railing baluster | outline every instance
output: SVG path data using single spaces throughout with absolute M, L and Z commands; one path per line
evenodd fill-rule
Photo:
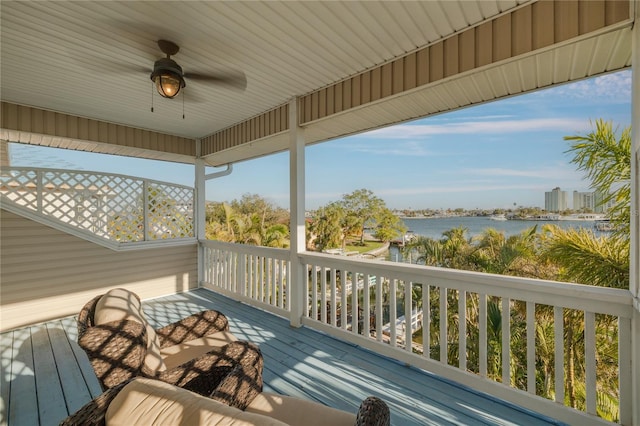
M 272 287 L 271 292 L 272 305 L 281 307 L 281 304 L 279 302 L 278 278 L 278 264 L 280 261 L 272 257 L 271 262 L 271 283 Z
M 596 341 L 595 314 L 592 312 L 584 312 L 585 320 L 584 336 L 585 344 L 585 363 L 586 385 L 586 411 L 591 414 L 596 414 L 596 392 L 597 388 L 596 367 Z
M 337 289 L 336 276 L 336 272 L 335 268 L 330 268 L 330 285 L 331 289 L 330 291 L 331 299 L 330 297 L 331 311 L 331 325 L 336 327 L 337 323 L 337 294 L 336 296 Z
M 459 335 L 459 368 L 466 371 L 467 367 L 466 340 L 466 291 L 462 290 L 458 290 L 458 301 Z
M 397 316 L 396 305 L 397 307 L 396 292 L 396 286 L 397 282 L 395 278 L 390 279 L 390 343 L 392 347 L 397 347 L 397 333 L 396 328 Z
M 564 404 L 564 314 L 563 316 L 564 308 L 555 306 L 554 309 L 554 340 L 555 348 L 554 352 L 555 362 L 555 401 Z
M 352 272 L 352 284 L 351 288 L 352 292 L 352 332 L 358 335 L 359 331 L 359 323 L 358 300 L 358 272 Z
M 284 285 L 285 279 L 288 279 L 290 270 L 291 270 L 289 262 L 282 260 L 278 261 L 279 267 L 279 306 L 282 307 L 288 311 L 290 308 L 291 298 L 289 297 L 290 291 L 290 287 L 291 283 L 287 280 L 287 298 L 284 297 L 285 287 Z
M 511 386 L 511 378 L 510 363 L 511 359 L 510 350 L 510 299 L 503 296 L 502 301 L 501 333 L 502 335 L 502 383 Z
M 527 391 L 535 396 L 536 392 L 536 375 L 535 352 L 535 340 L 536 342 L 535 329 L 536 325 L 535 320 L 535 302 L 526 302 L 526 325 L 527 347 L 526 345 L 527 353 Z
M 240 296 L 246 296 L 246 290 L 245 286 L 246 280 L 246 254 L 239 254 L 239 261 L 238 270 L 239 274 L 237 278 L 238 278 L 238 282 L 240 286 Z
M 363 277 L 363 310 L 362 308 L 363 314 L 363 336 L 370 336 L 370 307 L 369 274 L 364 274 Z
M 311 315 L 312 319 L 317 320 L 318 318 L 317 294 L 317 283 L 318 285 L 317 274 L 318 268 L 315 264 L 312 267 L 311 296 L 311 305 L 312 303 Z
M 382 335 L 383 317 L 382 296 L 383 292 L 382 287 L 383 278 L 379 274 L 376 278 L 375 292 L 376 294 L 376 327 L 375 329 L 376 339 L 378 342 L 382 342 Z
M 427 284 L 422 284 L 422 299 L 423 313 L 422 322 L 423 352 L 423 356 L 430 358 L 430 327 L 431 323 L 430 302 L 430 286 Z
M 311 318 L 311 293 L 310 295 L 311 287 L 311 281 L 310 274 L 313 275 L 313 266 L 305 263 L 303 270 L 307 271 L 304 273 L 303 284 L 303 297 L 304 303 L 302 311 L 304 317 Z
M 264 274 L 265 260 L 264 256 L 258 256 L 256 264 L 257 272 L 257 278 L 256 280 L 258 289 L 258 293 L 257 297 L 260 301 L 264 302 L 265 298 L 265 289 Z
M 447 298 L 447 288 L 440 284 L 440 296 L 439 305 L 440 303 L 439 321 L 440 337 L 439 335 L 440 349 L 440 362 L 446 364 L 448 363 L 448 359 L 447 355 L 448 347 L 447 324 L 448 319 L 447 308 L 448 301 Z
M 487 377 L 487 295 L 483 293 L 478 293 L 479 315 L 479 372 L 482 377 Z
M 346 279 L 347 273 L 343 268 L 340 271 L 341 295 L 341 303 L 340 307 L 341 317 L 341 328 L 345 330 L 347 329 L 347 319 L 348 315 L 347 302 L 347 298 Z
M 404 297 L 405 305 L 405 327 L 404 331 L 405 351 L 412 352 L 412 311 L 413 304 L 412 301 L 412 287 L 413 283 L 410 281 L 404 281 L 405 293 Z
M 624 425 L 632 424 L 632 409 L 633 405 L 639 402 L 632 399 L 632 371 L 631 348 L 632 335 L 631 332 L 631 318 L 618 318 L 619 337 L 618 346 L 618 352 L 619 374 L 620 380 L 619 385 L 620 403 L 620 423 Z M 637 358 L 635 361 L 638 362 Z
M 321 291 L 320 295 L 321 305 L 320 307 L 321 311 L 321 317 L 320 319 L 322 323 L 327 323 L 327 300 L 326 296 L 327 286 L 326 273 L 327 271 L 325 267 L 320 267 L 321 277 Z

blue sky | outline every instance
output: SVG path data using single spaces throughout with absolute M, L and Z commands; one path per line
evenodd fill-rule
M 315 209 L 359 188 L 370 189 L 391 208 L 436 209 L 445 208 L 508 208 L 514 205 L 544 207 L 544 193 L 558 186 L 570 192 L 588 190 L 589 184 L 570 162 L 570 156 L 565 153 L 570 144 L 562 139 L 565 135 L 586 134 L 592 129 L 591 121 L 600 118 L 612 121 L 622 129 L 631 122 L 631 72 L 623 71 L 586 80 L 386 128 L 311 146 L 306 149 L 306 209 Z M 193 186 L 193 166 L 13 144 L 10 152 L 13 166 L 61 167 L 127 174 Z M 207 182 L 207 200 L 226 201 L 239 198 L 246 193 L 259 194 L 277 205 L 288 208 L 288 152 L 235 164 L 233 174 Z

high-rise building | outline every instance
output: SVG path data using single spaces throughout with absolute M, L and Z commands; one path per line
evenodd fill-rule
M 604 200 L 605 195 L 599 192 L 595 192 L 594 195 L 594 212 L 597 213 L 607 213 L 608 210 L 615 204 L 615 200 L 611 200 L 607 203 L 603 203 L 603 198 Z
M 568 209 L 568 196 L 566 191 L 562 191 L 558 186 L 549 192 L 545 192 L 545 210 L 551 212 L 560 212 Z
M 596 196 L 595 192 L 581 192 L 574 190 L 573 193 L 573 210 L 578 211 L 588 211 L 595 212 L 596 206 Z

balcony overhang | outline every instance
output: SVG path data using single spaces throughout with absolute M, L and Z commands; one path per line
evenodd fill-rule
M 255 14 L 266 5 L 193 3 L 179 15 L 185 20 L 209 19 L 213 24 L 224 15 L 244 12 L 247 26 L 226 25 L 224 34 L 255 45 L 247 49 L 260 57 L 255 63 L 250 56 L 227 52 L 247 72 L 248 86 L 244 93 L 217 91 L 192 83 L 199 96 L 211 95 L 200 103 L 185 99 L 186 119 L 180 119 L 179 102 L 158 100 L 154 114 L 149 112 L 150 97 L 139 94 L 138 77 L 131 81 L 123 69 L 155 54 L 154 38 L 175 36 L 175 23 L 160 18 L 151 4 L 113 6 L 105 18 L 101 5 L 3 4 L 2 140 L 8 141 L 170 161 L 193 163 L 196 156 L 196 140 L 202 140 L 202 155 L 209 165 L 222 165 L 287 150 L 289 139 L 288 103 L 294 98 L 298 104 L 298 124 L 305 128 L 305 144 L 312 144 L 577 80 L 631 67 L 631 31 L 634 2 L 626 0 L 602 1 L 555 1 L 459 2 L 430 2 L 417 8 L 399 3 L 352 5 L 333 3 L 298 5 L 271 3 L 270 20 Z M 207 50 L 207 43 L 185 34 L 183 64 L 211 66 L 223 53 Z M 324 17 L 340 19 L 350 28 L 351 39 L 335 34 L 321 37 L 303 21 L 317 19 L 321 7 Z M 47 61 L 59 61 L 62 54 L 70 74 L 76 77 L 68 91 L 53 100 L 60 77 L 35 70 Z M 366 37 L 385 33 L 390 39 L 378 44 L 379 51 L 364 48 Z M 298 32 L 287 35 L 281 30 L 282 20 L 295 15 L 303 19 L 292 24 Z M 140 31 L 134 33 L 122 23 L 122 16 L 129 14 L 140 21 Z M 303 50 L 275 48 L 268 34 Z M 58 51 L 47 51 L 47 38 L 54 34 L 60 45 Z M 145 11 L 166 27 L 154 26 L 140 15 Z M 255 22 L 260 34 L 246 34 L 245 28 Z M 99 64 L 123 62 L 107 73 Z M 362 8 L 360 15 L 346 16 L 346 8 Z M 432 23 L 419 31 L 414 27 L 417 19 Z M 114 31 L 106 47 L 104 30 Z M 111 92 L 96 96 L 103 86 Z M 142 53 L 130 45 L 145 45 Z M 118 73 L 125 88 L 118 89 Z M 48 13 L 50 24 L 40 22 Z M 85 29 L 95 23 L 96 32 Z M 55 28 L 72 28 L 63 33 Z M 398 25 L 406 25 L 405 32 L 399 30 Z M 94 67 L 88 65 L 97 56 Z

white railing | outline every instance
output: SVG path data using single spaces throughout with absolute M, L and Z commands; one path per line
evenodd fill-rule
M 0 176 L 0 196 L 4 207 L 26 213 L 33 218 L 43 218 L 48 221 L 116 244 L 136 243 L 163 240 L 194 239 L 193 207 L 194 203 L 194 189 L 190 187 L 128 176 L 95 172 L 12 167 L 2 169 Z
M 299 255 L 301 266 L 306 271 L 303 324 L 415 366 L 419 367 L 569 423 L 592 424 L 608 423 L 600 418 L 608 406 L 613 419 L 623 424 L 631 424 L 631 322 L 633 307 L 630 292 L 622 290 L 379 261 L 349 258 L 309 252 Z M 278 274 L 285 267 L 273 268 L 275 264 L 285 265 L 289 272 L 289 251 L 214 242 L 202 242 L 206 248 L 207 284 L 241 300 L 276 308 L 282 316 L 292 312 L 286 294 L 286 277 Z M 413 334 L 414 327 L 403 326 L 400 317 L 416 318 L 421 309 L 422 330 Z M 357 286 L 357 292 L 350 291 L 353 282 L 371 284 Z M 279 304 L 275 295 L 285 295 L 286 304 Z
M 215 241 L 201 241 L 204 253 L 204 285 L 229 296 L 289 318 L 291 303 L 289 295 L 289 289 L 290 263 L 288 250 L 227 243 Z
M 311 274 L 307 282 L 308 306 L 303 323 L 461 382 L 486 390 L 493 394 L 560 418 L 597 422 L 597 399 L 613 395 L 619 398 L 619 418 L 623 424 L 630 424 L 631 403 L 631 333 L 632 300 L 629 291 L 378 261 L 356 260 L 306 252 L 300 257 Z M 417 337 L 410 327 L 398 327 L 397 317 L 412 318 L 417 305 L 423 309 L 423 328 Z M 375 287 L 364 286 L 359 292 L 350 293 L 345 290 L 355 278 L 358 282 L 376 280 Z M 619 381 L 598 377 L 599 368 L 613 370 Z M 585 410 L 566 408 L 567 413 L 557 412 L 558 404 L 572 404 Z M 617 339 L 614 359 L 608 351 Z M 391 327 L 387 336 L 383 327 L 388 323 Z M 575 365 L 577 360 L 583 362 L 584 367 Z M 421 342 L 407 346 L 404 342 Z M 568 387 L 572 395 L 564 395 Z M 540 368 L 543 362 L 553 363 Z M 557 404 L 548 404 L 551 397 Z M 507 315 L 510 321 L 501 321 Z

